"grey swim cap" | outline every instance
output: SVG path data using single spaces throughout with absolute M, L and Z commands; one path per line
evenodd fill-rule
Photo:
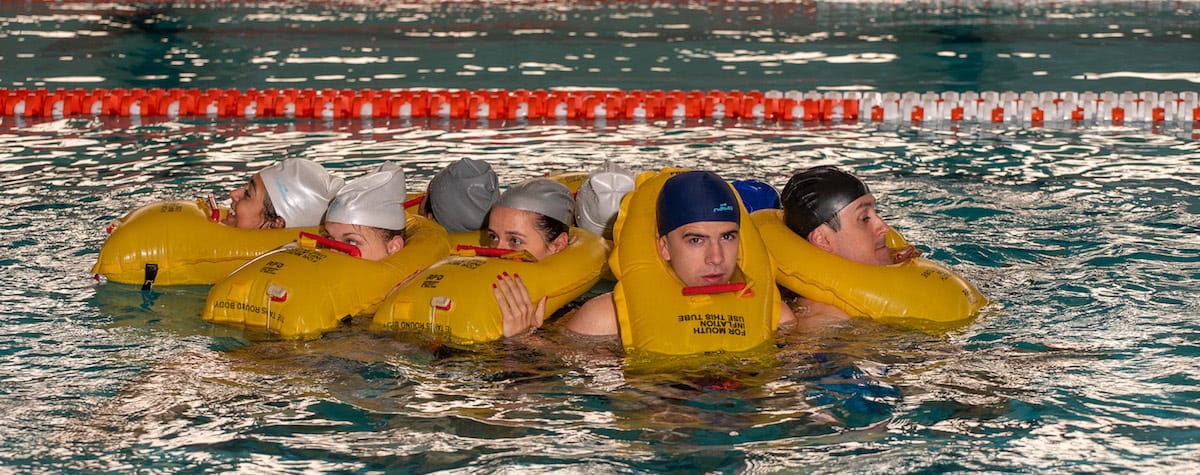
M 572 221 L 572 211 L 574 204 L 571 193 L 566 186 L 556 181 L 546 178 L 534 178 L 508 188 L 500 197 L 495 206 L 535 212 L 569 225 Z
M 481 228 L 485 216 L 499 197 L 498 177 L 487 162 L 466 158 L 462 158 L 439 171 L 429 182 L 426 199 L 429 200 L 429 209 L 433 214 L 435 220 L 449 232 L 461 232 L 477 230 Z
M 277 214 L 284 219 L 286 227 L 318 226 L 330 201 L 345 182 L 341 178 L 331 175 L 320 165 L 307 159 L 291 158 L 264 168 L 260 173 L 268 195 Z
M 592 174 L 580 187 L 576 195 L 576 220 L 577 226 L 606 238 L 611 238 L 616 217 L 619 211 L 622 198 L 635 189 L 635 180 L 632 174 L 615 167 L 615 171 L 602 171 Z
M 813 230 L 836 217 L 838 212 L 860 197 L 870 192 L 866 184 L 853 175 L 832 166 L 817 166 L 794 175 L 784 187 L 781 198 L 785 224 L 795 233 L 806 239 Z
M 404 208 L 406 197 L 405 173 L 397 164 L 385 163 L 375 170 L 347 183 L 338 193 L 331 203 L 326 215 L 326 222 L 368 226 L 392 230 L 405 230 L 407 220 Z

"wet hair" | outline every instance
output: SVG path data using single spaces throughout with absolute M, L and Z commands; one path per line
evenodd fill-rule
M 419 208 L 419 213 L 426 216 L 434 221 L 437 221 L 436 216 L 432 207 L 432 196 L 427 191 L 423 198 Z
M 395 237 L 400 237 L 405 240 L 407 240 L 407 236 L 406 229 L 395 230 L 375 227 L 371 227 L 383 240 L 385 244 Z
M 264 223 L 274 221 L 278 219 L 283 221 L 283 219 L 277 212 L 270 198 L 269 194 L 263 193 L 263 213 Z M 286 227 L 286 222 L 283 223 Z
M 569 226 L 558 220 L 545 215 L 540 214 L 536 224 L 536 228 L 542 235 L 546 242 L 551 242 L 559 236 L 569 232 Z

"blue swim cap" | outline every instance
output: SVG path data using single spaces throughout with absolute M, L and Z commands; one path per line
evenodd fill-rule
M 715 173 L 706 171 L 690 171 L 678 174 L 666 180 L 657 199 L 657 224 L 659 235 L 664 235 L 681 226 L 695 222 L 718 221 L 740 223 L 740 211 L 737 197 L 728 184 Z
M 737 180 L 732 183 L 733 187 L 737 190 L 748 213 L 761 209 L 772 209 L 780 207 L 780 196 L 778 191 L 771 185 L 765 182 L 758 180 L 751 179 L 749 180 Z

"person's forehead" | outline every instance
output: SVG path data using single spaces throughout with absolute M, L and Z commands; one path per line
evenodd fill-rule
M 489 220 L 489 228 L 521 228 L 533 226 L 538 214 L 530 211 L 512 208 L 502 207 L 495 207 L 492 211 Z
M 877 202 L 874 197 L 870 192 L 858 198 L 845 208 L 848 209 L 854 209 L 873 208 Z
M 736 231 L 740 229 L 739 223 L 724 221 L 702 221 L 685 224 L 676 229 L 679 235 L 692 234 L 721 234 L 729 232 Z

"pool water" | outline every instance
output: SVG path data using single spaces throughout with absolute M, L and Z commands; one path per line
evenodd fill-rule
M 15 119 L 0 117 L 0 266 L 7 281 L 0 304 L 0 466 L 19 472 L 618 472 L 1195 471 L 1200 443 L 1200 301 L 1200 151 L 1191 124 L 1154 127 L 923 127 L 865 123 L 831 126 L 713 121 L 589 122 L 217 120 Z M 823 332 L 782 334 L 775 348 L 748 355 L 695 361 L 687 371 L 634 371 L 614 348 L 582 342 L 500 343 L 464 350 L 372 335 L 361 320 L 312 342 L 263 341 L 199 320 L 205 287 L 138 288 L 94 281 L 89 273 L 110 221 L 147 201 L 226 193 L 250 174 L 284 157 L 310 157 L 348 179 L 387 159 L 403 163 L 413 189 L 421 189 L 436 170 L 463 155 L 490 161 L 504 184 L 550 172 L 592 169 L 609 159 L 637 171 L 678 165 L 716 170 L 728 179 L 759 177 L 781 187 L 793 170 L 830 163 L 858 172 L 877 194 L 883 217 L 932 258 L 956 268 L 994 301 L 973 324 L 939 336 L 857 321 Z M 367 87 L 353 76 L 317 79 L 353 68 L 366 77 L 428 68 L 432 73 L 369 86 L 528 87 L 599 85 L 653 88 L 835 88 L 1005 90 L 1194 90 L 1194 63 L 1195 4 L 1033 3 L 1026 9 L 961 2 L 963 9 L 939 17 L 934 4 L 788 5 L 722 2 L 710 7 L 737 13 L 719 18 L 690 5 L 462 5 L 457 7 L 349 5 L 343 13 L 318 5 L 174 8 L 155 30 L 66 38 L 90 25 L 120 25 L 131 13 L 71 3 L 4 5 L 6 37 L 0 39 L 4 87 L 34 87 L 52 77 L 101 77 L 85 87 L 162 86 L 191 76 L 190 86 L 282 87 L 266 78 L 302 78 L 290 87 Z M 685 61 L 672 38 L 633 35 L 644 22 L 715 51 L 792 50 L 778 38 L 842 32 L 893 30 L 891 42 L 847 42 L 849 49 L 899 52 L 893 63 L 840 63 L 793 87 L 802 65 L 753 62 L 728 70 Z M 999 32 L 1050 24 L 1076 47 L 1036 36 L 984 35 L 971 50 L 1050 53 L 1044 75 L 987 76 L 952 83 L 911 56 L 941 57 L 913 31 L 967 26 Z M 489 47 L 545 64 L 545 57 L 594 54 L 603 66 L 529 75 L 512 70 L 470 76 L 438 63 L 486 64 L 448 53 L 424 57 L 422 53 Z M 307 48 L 320 58 L 358 58 L 343 46 L 357 42 L 389 57 L 416 56 L 398 65 L 254 62 L 259 47 L 282 52 Z M 171 67 L 163 36 L 211 62 Z M 616 60 L 622 49 L 644 50 L 679 74 L 662 77 L 645 58 Z M 370 43 L 363 35 L 397 28 L 432 33 Z M 1101 50 L 1144 51 L 1138 40 L 1157 45 L 1115 67 Z M 62 62 L 55 42 L 76 42 L 96 49 Z M 528 49 L 504 31 L 550 29 Z M 1133 70 L 1137 75 L 1071 79 L 1072 75 Z M 736 27 L 760 35 L 703 35 Z M 628 85 L 615 71 L 632 63 Z M 884 73 L 888 67 L 920 74 Z

